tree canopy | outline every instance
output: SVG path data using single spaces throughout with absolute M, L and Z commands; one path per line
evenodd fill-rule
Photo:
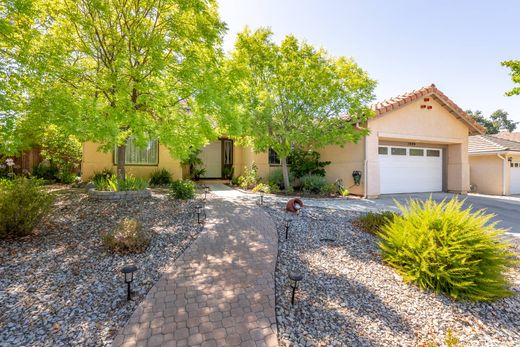
M 481 125 L 486 129 L 486 134 L 496 134 L 501 131 L 505 131 L 512 132 L 516 129 L 519 122 L 515 122 L 507 117 L 510 115 L 502 109 L 499 109 L 494 112 L 488 118 L 483 115 L 481 111 L 477 110 L 475 111 L 469 110 L 465 111 L 471 116 Z
M 0 72 L 6 79 L 1 86 L 4 90 L 0 95 L 3 110 L 0 116 L 0 139 L 11 137 L 13 129 L 35 129 L 45 123 L 54 123 L 69 134 L 75 135 L 82 141 L 94 141 L 100 143 L 105 151 L 118 147 L 118 176 L 124 179 L 124 157 L 125 145 L 129 137 L 133 137 L 137 143 L 144 146 L 150 139 L 157 139 L 177 157 L 186 157 L 193 147 L 201 147 L 214 132 L 215 124 L 225 124 L 214 118 L 221 94 L 219 90 L 219 66 L 222 57 L 221 44 L 225 26 L 219 19 L 215 0 L 39 0 L 7 2 L 2 5 L 0 16 L 0 62 L 9 62 Z
M 355 142 L 367 134 L 367 130 L 356 126 L 365 123 L 372 113 L 366 104 L 374 99 L 373 93 L 376 83 L 351 59 L 343 57 L 332 57 L 324 49 L 317 49 L 305 42 L 300 41 L 292 35 L 286 36 L 280 44 L 274 42 L 270 29 L 260 29 L 254 32 L 246 28 L 243 32 L 238 34 L 234 50 L 226 66 L 226 73 L 230 78 L 231 84 L 230 89 L 231 99 L 235 101 L 235 111 L 243 123 L 242 131 L 247 142 L 257 151 L 265 151 L 271 148 L 277 153 L 281 161 L 285 187 L 289 187 L 289 182 L 286 159 L 293 149 L 315 149 L 331 144 L 343 145 L 347 142 Z
M 508 60 L 508 61 L 501 62 L 502 66 L 508 67 L 511 71 L 510 75 L 511 75 L 512 80 L 516 85 L 520 84 L 520 60 Z M 506 92 L 506 95 L 510 96 L 515 95 L 520 95 L 520 86 L 517 86 L 510 90 L 511 91 Z

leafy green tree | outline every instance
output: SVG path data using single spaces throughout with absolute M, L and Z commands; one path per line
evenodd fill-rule
M 511 71 L 510 76 L 511 74 L 512 81 L 516 84 L 520 84 L 520 60 L 509 60 L 501 63 L 502 66 L 508 67 Z M 518 86 L 505 93 L 507 96 L 520 95 L 520 86 Z
M 227 64 L 226 69 L 231 82 L 230 88 L 231 100 L 237 101 L 235 111 L 243 122 L 244 141 L 253 146 L 256 151 L 266 151 L 271 147 L 278 155 L 281 162 L 285 187 L 290 187 L 287 165 L 287 158 L 293 149 L 315 149 L 331 144 L 343 145 L 347 142 L 355 142 L 367 134 L 367 130 L 356 128 L 357 124 L 366 122 L 371 113 L 366 104 L 374 99 L 373 91 L 376 84 L 353 60 L 342 57 L 331 57 L 324 49 L 318 49 L 289 35 L 278 45 L 272 40 L 272 32 L 268 29 L 260 29 L 254 32 L 246 28 L 243 32 L 239 33 L 234 50 Z M 351 116 L 339 116 L 347 114 Z
M 513 132 L 516 129 L 519 122 L 515 122 L 513 121 L 508 118 L 508 113 L 501 109 L 499 109 L 490 115 L 490 119 L 496 124 L 499 130 L 504 130 L 509 132 Z
M 21 99 L 21 107 L 10 114 L 10 124 L 25 123 L 29 129 L 42 122 L 56 124 L 64 131 L 77 137 L 82 141 L 94 141 L 100 143 L 103 150 L 110 151 L 117 147 L 117 173 L 120 180 L 125 178 L 125 153 L 127 140 L 132 136 L 138 145 L 145 146 L 150 139 L 157 139 L 179 158 L 185 157 L 194 148 L 201 147 L 214 133 L 215 125 L 221 122 L 212 115 L 217 114 L 220 95 L 219 66 L 222 57 L 221 44 L 225 26 L 219 18 L 215 0 L 39 0 L 3 2 L 0 8 L 0 62 L 12 61 L 11 82 L 3 84 L 8 90 L 5 96 L 14 95 Z
M 71 173 L 81 164 L 82 148 L 81 144 L 75 136 L 67 134 L 54 125 L 49 125 L 43 132 L 41 139 L 38 141 L 41 145 L 41 153 L 43 157 L 51 162 L 51 165 L 55 165 L 59 170 L 58 174 L 60 179 L 62 181 L 71 176 Z
M 507 131 L 512 132 L 516 129 L 518 122 L 513 121 L 508 118 L 509 114 L 503 110 L 499 109 L 492 113 L 489 118 L 484 116 L 481 111 L 477 110 L 473 112 L 472 110 L 466 110 L 466 113 L 471 116 L 481 125 L 486 128 L 486 134 L 496 134 L 502 131 Z

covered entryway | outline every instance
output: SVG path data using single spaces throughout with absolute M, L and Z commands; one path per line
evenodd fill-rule
M 209 144 L 203 148 L 201 153 L 199 157 L 202 161 L 205 172 L 201 177 L 206 178 L 220 178 L 222 175 L 222 146 L 221 141 L 216 141 Z
M 202 161 L 202 167 L 205 171 L 201 178 L 210 178 L 214 179 L 219 178 L 230 178 L 230 171 L 233 166 L 233 141 L 229 139 L 221 139 L 211 143 L 203 148 L 199 156 Z
M 406 193 L 429 192 L 439 192 L 443 190 L 443 167 L 442 150 L 437 148 L 407 147 L 386 145 L 388 146 L 379 146 L 380 190 L 380 194 Z
M 520 194 L 520 162 L 511 162 L 510 165 L 510 194 Z

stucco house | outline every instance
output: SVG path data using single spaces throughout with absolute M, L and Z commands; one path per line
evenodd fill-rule
M 346 144 L 342 146 L 329 146 L 319 150 L 322 160 L 332 161 L 330 165 L 326 167 L 328 180 L 332 182 L 341 178 L 353 194 L 373 198 L 381 194 L 398 193 L 448 191 L 465 194 L 470 188 L 468 153 L 468 135 L 483 134 L 485 130 L 433 84 L 374 105 L 372 107 L 376 115 L 363 125 L 370 129 L 370 134 L 355 144 Z M 201 155 L 206 171 L 206 178 L 222 178 L 224 167 L 233 167 L 236 175 L 240 175 L 245 167 L 255 163 L 258 167 L 260 176 L 267 178 L 271 171 L 279 168 L 278 159 L 275 152 L 255 153 L 250 149 L 238 146 L 230 139 L 223 138 L 207 145 L 202 151 Z M 158 168 L 166 168 L 177 178 L 181 178 L 185 173 L 178 160 L 172 158 L 166 149 L 155 141 L 151 141 L 147 149 L 138 149 L 130 142 L 127 151 L 127 169 L 129 173 L 145 177 Z M 115 169 L 114 153 L 102 153 L 97 151 L 98 145 L 94 143 L 85 143 L 83 149 L 82 176 L 87 180 L 94 172 L 106 168 Z M 362 176 L 360 185 L 355 185 L 352 175 L 353 171 L 360 171 Z
M 512 133 L 505 132 L 494 135 L 478 135 L 470 137 L 469 142 L 470 180 L 473 191 L 484 194 L 499 195 L 503 195 L 520 194 L 520 133 Z

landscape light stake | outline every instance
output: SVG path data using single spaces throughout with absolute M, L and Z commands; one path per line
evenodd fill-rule
M 303 276 L 302 274 L 294 272 L 292 272 L 289 274 L 289 278 L 291 282 L 290 285 L 292 288 L 292 294 L 291 301 L 291 305 L 294 305 L 295 294 L 296 290 L 298 287 L 298 283 L 302 280 Z
M 264 201 L 263 202 L 264 196 L 265 193 L 262 191 L 260 191 L 260 199 L 259 204 L 262 205 L 263 205 Z
M 287 219 L 285 219 L 285 240 L 289 239 L 288 238 L 288 233 L 290 225 L 289 220 Z
M 197 223 L 200 224 L 201 222 L 200 216 L 203 211 L 203 206 L 201 205 L 197 205 L 196 208 L 197 219 Z
M 204 200 L 208 199 L 207 198 L 207 194 L 209 193 L 209 187 L 210 186 L 206 185 L 204 187 Z
M 134 272 L 137 271 L 137 267 L 134 265 L 128 265 L 124 267 L 123 267 L 121 271 L 124 275 L 124 279 L 126 284 L 127 284 L 127 301 L 131 301 L 131 283 L 133 282 L 134 276 Z

